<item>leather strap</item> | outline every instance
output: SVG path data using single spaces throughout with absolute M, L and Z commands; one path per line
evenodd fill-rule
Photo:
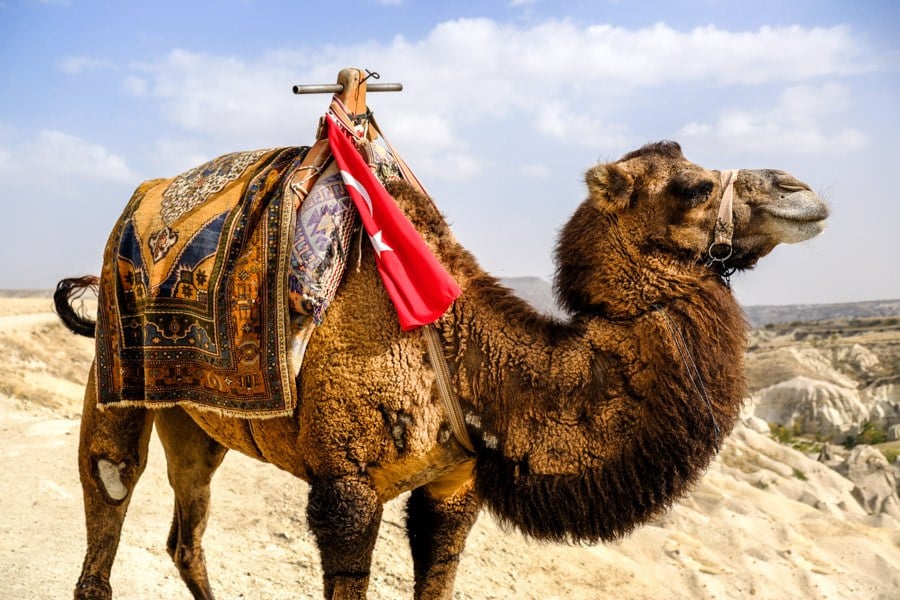
M 449 419 L 451 429 L 459 444 L 473 454 L 476 452 L 465 423 L 461 408 L 450 377 L 449 369 L 438 332 L 435 325 L 431 323 L 422 328 L 430 360 L 436 376 L 436 382 L 441 400 Z
M 720 173 L 722 193 L 714 231 L 714 239 L 708 250 L 708 254 L 713 261 L 726 261 L 732 254 L 732 242 L 734 231 L 733 208 L 734 185 L 740 170 L 727 170 Z

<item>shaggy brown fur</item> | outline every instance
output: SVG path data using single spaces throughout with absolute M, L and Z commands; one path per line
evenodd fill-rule
M 321 550 L 326 598 L 364 598 L 383 502 L 409 489 L 408 526 L 415 568 L 417 598 L 451 598 L 458 558 L 482 502 L 506 524 L 539 539 L 589 541 L 616 539 L 665 509 L 696 481 L 735 422 L 744 392 L 742 364 L 746 324 L 726 284 L 704 262 L 721 194 L 718 174 L 685 161 L 677 144 L 666 142 L 645 147 L 614 163 L 595 166 L 586 175 L 589 196 L 562 231 L 556 253 L 558 269 L 555 285 L 561 304 L 573 314 L 566 323 L 542 316 L 481 270 L 474 258 L 456 242 L 442 217 L 427 199 L 400 183 L 389 189 L 464 292 L 438 324 L 478 455 L 470 457 L 449 435 L 420 334 L 401 333 L 367 248 L 360 271 L 351 270 L 321 326 L 313 334 L 298 382 L 300 403 L 293 417 L 248 422 L 196 410 L 96 411 L 92 379 L 87 388 L 80 463 L 87 510 L 88 552 L 76 597 L 109 598 L 108 577 L 125 507 L 146 456 L 147 423 L 154 419 L 163 433 L 177 504 L 169 550 L 196 598 L 211 598 L 200 542 L 209 504 L 208 484 L 226 446 L 274 464 L 310 482 L 309 522 Z M 819 232 L 828 210 L 808 187 L 784 173 L 743 171 L 735 186 L 735 268 L 750 266 L 779 242 L 805 239 Z M 105 459 L 119 464 L 128 498 L 112 504 L 95 466 Z

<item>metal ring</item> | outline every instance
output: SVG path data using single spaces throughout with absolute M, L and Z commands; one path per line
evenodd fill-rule
M 711 261 L 716 262 L 725 262 L 731 257 L 733 253 L 733 249 L 732 245 L 725 243 L 712 243 L 708 250 L 708 254 Z M 727 253 L 722 256 L 717 256 L 713 251 L 718 247 L 722 247 L 727 248 Z

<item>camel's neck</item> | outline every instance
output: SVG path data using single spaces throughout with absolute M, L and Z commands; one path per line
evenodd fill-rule
M 717 450 L 716 423 L 721 436 L 730 432 L 744 396 L 743 357 L 746 329 L 742 313 L 727 288 L 716 278 L 691 265 L 655 264 L 646 249 L 633 248 L 616 238 L 610 218 L 583 204 L 563 230 L 557 252 L 559 274 L 556 285 L 564 305 L 577 315 L 565 325 L 543 317 L 483 273 L 471 256 L 456 243 L 436 209 L 401 185 L 390 191 L 465 291 L 439 323 L 452 355 L 456 382 L 478 449 L 476 484 L 489 507 L 502 518 L 532 536 L 548 539 L 598 540 L 619 537 L 666 508 L 702 473 Z
M 622 535 L 668 506 L 703 472 L 717 449 L 717 439 L 731 430 L 744 395 L 743 362 L 745 327 L 741 312 L 725 286 L 710 277 L 692 297 L 673 300 L 664 307 L 631 319 L 610 320 L 581 314 L 567 324 L 554 323 L 538 315 L 488 280 L 474 279 L 454 307 L 456 364 L 460 394 L 472 413 L 469 421 L 479 445 L 478 484 L 488 504 L 499 516 L 538 538 L 606 540 Z

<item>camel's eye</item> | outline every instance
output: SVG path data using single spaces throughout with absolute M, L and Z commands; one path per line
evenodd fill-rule
M 691 188 L 690 193 L 689 201 L 692 206 L 695 206 L 706 201 L 709 197 L 714 187 L 711 182 L 705 181 Z
M 676 200 L 691 208 L 695 207 L 704 202 L 708 199 L 714 187 L 713 182 L 706 180 L 698 180 L 696 176 L 682 175 L 677 175 L 668 183 L 668 191 Z

